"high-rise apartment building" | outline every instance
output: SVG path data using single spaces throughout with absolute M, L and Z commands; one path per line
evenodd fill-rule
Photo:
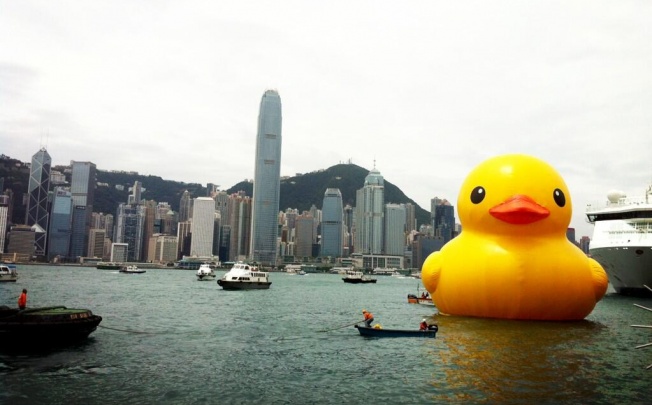
M 252 259 L 263 264 L 276 265 L 277 251 L 278 222 L 277 217 L 279 209 L 280 187 L 280 171 L 282 138 L 281 134 L 282 128 L 281 101 L 279 94 L 273 90 L 267 90 L 261 100 L 258 121 L 253 192 L 251 244 L 250 252 Z
M 70 189 L 72 196 L 72 229 L 70 251 L 70 256 L 73 260 L 77 260 L 85 254 L 87 249 L 91 214 L 93 210 L 93 205 L 96 180 L 96 164 L 89 162 L 81 162 L 71 161 L 72 170 L 71 185 Z
M 365 254 L 381 254 L 383 250 L 383 238 L 384 216 L 385 203 L 384 202 L 384 179 L 378 170 L 373 168 L 366 177 L 363 188 L 357 190 L 356 197 L 356 241 L 355 245 L 356 253 Z
M 336 188 L 327 188 L 324 195 L 322 210 L 321 235 L 321 247 L 320 256 L 329 257 L 341 257 L 343 244 L 343 204 L 341 191 Z
M 193 200 L 193 211 L 191 225 L 191 244 L 190 255 L 200 257 L 208 257 L 212 256 L 213 248 L 214 226 L 215 214 L 215 201 L 209 197 L 198 197 Z
M 34 227 L 35 231 L 35 255 L 42 256 L 46 254 L 47 234 L 49 218 L 48 211 L 48 196 L 50 180 L 51 162 L 51 158 L 45 148 L 41 148 L 37 153 L 32 156 L 28 188 L 26 217 L 25 224 Z

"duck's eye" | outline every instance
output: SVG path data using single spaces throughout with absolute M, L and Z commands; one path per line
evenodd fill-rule
M 485 189 L 481 186 L 477 186 L 472 190 L 470 198 L 472 203 L 477 204 L 478 204 L 484 200 L 486 193 L 485 194 Z
M 566 203 L 566 201 L 565 194 L 559 189 L 555 189 L 553 193 L 553 197 L 556 204 L 560 207 L 564 207 Z

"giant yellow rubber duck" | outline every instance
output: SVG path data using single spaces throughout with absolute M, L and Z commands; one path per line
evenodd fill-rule
M 513 154 L 494 157 L 483 162 L 470 173 L 462 185 L 457 204 L 462 232 L 439 251 L 430 254 L 422 266 L 422 280 L 441 314 L 493 318 L 533 320 L 581 320 L 588 315 L 605 293 L 608 285 L 607 275 L 599 263 L 588 257 L 567 239 L 566 232 L 571 219 L 572 207 L 569 191 L 562 177 L 546 162 L 528 155 Z

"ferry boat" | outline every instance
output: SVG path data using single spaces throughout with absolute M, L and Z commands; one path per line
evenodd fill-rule
M 123 267 L 121 263 L 109 262 L 99 262 L 95 265 L 97 269 L 110 270 L 119 270 Z
M 202 264 L 201 264 L 197 272 L 196 273 L 197 279 L 200 281 L 209 281 L 215 279 L 216 276 L 213 270 L 208 263 L 204 263 Z
M 17 278 L 17 273 L 15 265 L 10 265 L 6 264 L 2 263 L 4 264 L 0 264 L 0 282 L 16 282 Z
M 290 275 L 306 275 L 307 273 L 302 269 L 302 265 L 295 265 L 291 264 L 286 266 L 284 271 Z
M 364 275 L 362 271 L 352 270 L 348 270 L 342 280 L 346 283 L 358 284 L 363 283 L 376 283 L 377 279 L 369 277 Z
M 589 222 L 594 224 L 594 232 L 590 243 L 589 254 L 602 265 L 607 273 L 610 283 L 616 292 L 625 295 L 651 295 L 644 285 L 652 286 L 652 185 L 647 188 L 643 197 L 628 198 L 624 193 L 615 191 L 609 192 L 607 204 L 597 205 L 587 205 L 586 214 Z
M 139 274 L 144 273 L 147 271 L 145 269 L 141 269 L 139 268 L 135 265 L 128 265 L 124 267 L 119 271 L 122 273 L 135 274 Z
M 257 265 L 243 262 L 236 262 L 230 270 L 221 278 L 217 280 L 217 284 L 221 286 L 225 290 L 238 290 L 261 289 L 268 289 L 272 283 L 269 280 L 269 273 L 267 272 L 260 271 Z

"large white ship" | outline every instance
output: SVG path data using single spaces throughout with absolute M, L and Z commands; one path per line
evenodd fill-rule
M 643 285 L 652 286 L 652 185 L 646 191 L 643 197 L 629 198 L 622 192 L 613 191 L 608 194 L 608 200 L 606 204 L 588 204 L 586 214 L 589 222 L 595 225 L 594 231 L 589 250 L 590 255 L 604 267 L 608 275 L 609 281 L 617 293 L 628 295 L 649 295 L 649 291 Z

